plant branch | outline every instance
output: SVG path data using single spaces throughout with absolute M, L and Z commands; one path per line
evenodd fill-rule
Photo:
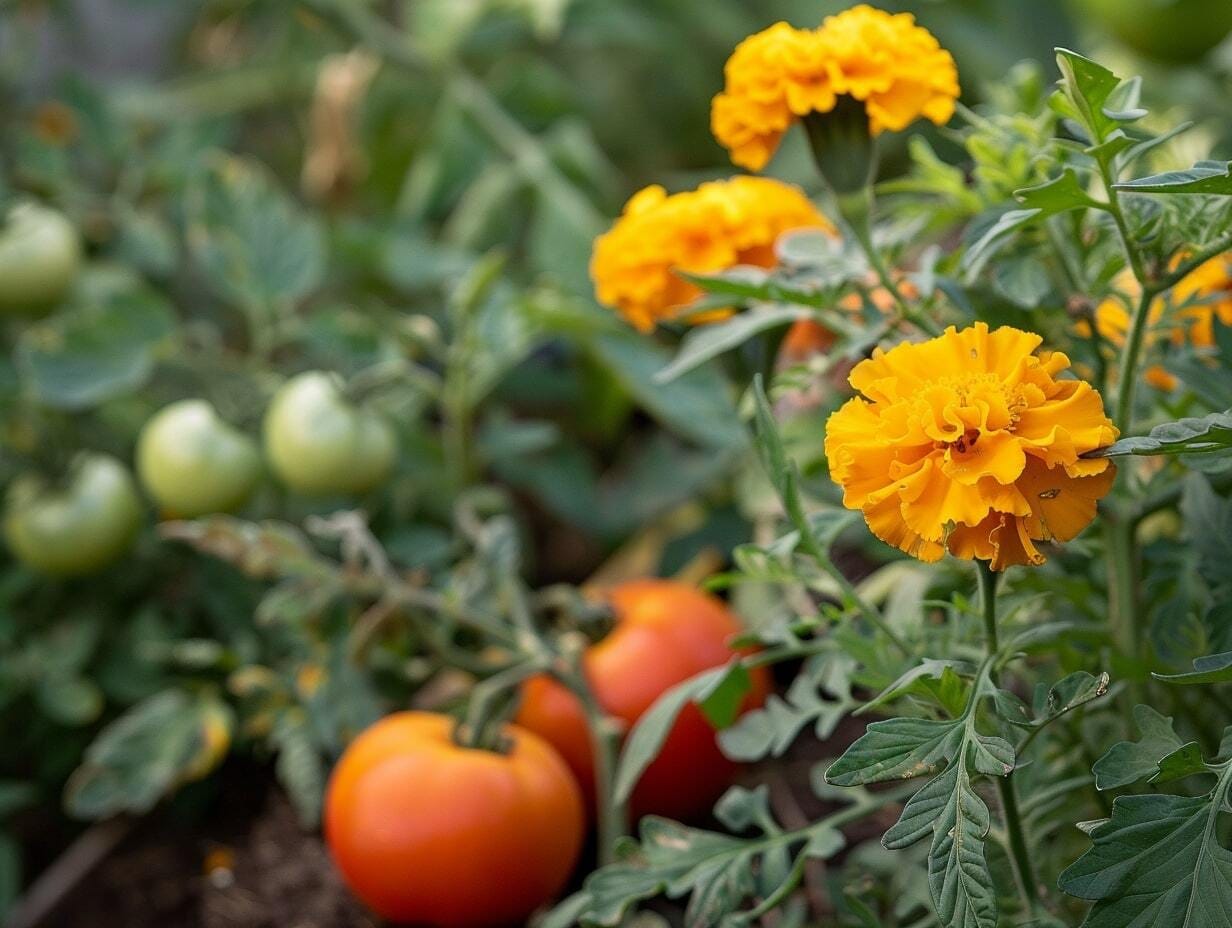
M 1005 820 L 1011 861 L 1018 890 L 1027 913 L 1033 916 L 1036 911 L 1036 879 L 1017 801 L 1012 772 L 1002 777 L 994 777 Z M 989 681 L 996 685 L 996 657 L 999 647 L 998 641 L 996 596 L 997 576 L 988 561 L 977 560 L 977 573 L 989 665 Z

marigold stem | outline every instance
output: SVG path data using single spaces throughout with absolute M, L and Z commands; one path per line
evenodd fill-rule
M 1037 907 L 1035 875 L 1017 801 L 1012 773 L 1002 777 L 994 777 L 1004 816 L 1015 883 L 1027 914 L 1034 915 Z M 999 650 L 996 595 L 998 577 L 988 561 L 977 560 L 977 578 L 984 622 L 987 652 L 992 663 L 988 678 L 997 685 L 996 655 Z

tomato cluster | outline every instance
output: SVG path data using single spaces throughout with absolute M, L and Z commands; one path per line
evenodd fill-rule
M 576 696 L 548 677 L 534 677 L 523 687 L 520 712 L 504 734 L 508 747 L 501 753 L 464 748 L 452 741 L 453 723 L 445 716 L 408 712 L 391 715 L 357 737 L 334 769 L 326 800 L 326 835 L 339 868 L 354 892 L 379 914 L 396 921 L 448 928 L 517 924 L 559 892 L 574 866 L 586 822 L 584 804 L 594 804 L 594 765 L 586 719 Z M 681 583 L 644 579 L 619 586 L 609 594 L 616 616 L 615 630 L 589 650 L 583 663 L 587 679 L 604 711 L 631 727 L 668 688 L 732 658 L 729 640 L 740 630 L 737 620 L 720 601 Z M 705 813 L 730 781 L 736 768 L 717 748 L 715 731 L 697 708 L 690 706 L 679 717 L 657 759 L 649 766 L 633 795 L 633 816 L 654 813 L 690 819 Z M 762 701 L 769 681 L 758 668 L 747 706 Z

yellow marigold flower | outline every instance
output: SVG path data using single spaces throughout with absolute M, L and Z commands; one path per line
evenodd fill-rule
M 1232 325 L 1232 251 L 1206 261 L 1175 285 L 1169 298 L 1162 297 L 1154 300 L 1148 312 L 1146 342 L 1149 346 L 1162 336 L 1178 347 L 1188 344 L 1200 348 L 1215 347 L 1215 318 L 1225 325 Z M 1095 310 L 1095 326 L 1101 336 L 1118 348 L 1124 345 L 1131 319 L 1125 304 L 1119 297 L 1108 297 Z M 1145 379 L 1160 390 L 1170 391 L 1177 387 L 1177 378 L 1156 364 L 1146 370 Z M 1137 301 L 1142 289 L 1131 271 L 1126 270 L 1116 278 L 1115 285 L 1128 300 Z M 1169 304 L 1177 308 L 1162 327 Z
M 741 264 L 769 267 L 775 263 L 774 243 L 783 233 L 802 228 L 821 228 L 832 231 L 833 227 L 798 188 L 770 179 L 741 176 L 703 184 L 697 190 L 670 195 L 660 186 L 647 187 L 632 198 L 611 230 L 596 239 L 590 269 L 599 302 L 614 308 L 641 331 L 651 331 L 658 322 L 671 319 L 703 293 L 676 272 L 715 273 Z
M 1045 560 L 1036 543 L 1073 539 L 1094 517 L 1097 500 L 1109 491 L 1116 471 L 1107 459 L 1082 459 L 1081 454 L 1112 443 L 1119 432 L 1105 415 L 1101 395 L 1084 381 L 1056 379 L 1070 364 L 1060 352 L 1038 352 L 1042 337 L 1005 326 L 991 332 L 985 323 L 958 331 L 951 326 L 941 336 L 919 344 L 905 343 L 857 364 L 848 380 L 861 395 L 851 399 L 828 419 L 825 449 L 833 479 L 843 487 L 845 506 L 861 509 L 875 536 L 924 561 L 937 561 L 947 550 L 958 557 L 988 560 L 997 571 L 1013 564 L 1041 564 Z
M 729 150 L 734 163 L 759 172 L 773 155 L 783 134 L 796 120 L 808 114 L 832 112 L 841 96 L 850 96 L 863 104 L 873 136 L 885 130 L 900 131 L 922 116 L 940 125 L 951 119 L 960 90 L 954 60 L 929 31 L 917 25 L 911 13 L 890 14 L 863 4 L 826 19 L 818 30 L 800 30 L 781 22 L 742 41 L 725 66 L 725 86 L 712 103 L 712 130 L 717 140 Z

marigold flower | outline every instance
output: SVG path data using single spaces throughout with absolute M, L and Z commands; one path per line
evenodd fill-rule
M 959 331 L 950 326 L 941 336 L 919 344 L 905 343 L 857 364 L 848 380 L 863 395 L 852 398 L 828 419 L 825 447 L 832 478 L 843 487 L 845 506 L 861 509 L 875 536 L 924 561 L 937 561 L 947 550 L 957 557 L 989 560 L 996 571 L 1014 564 L 1040 565 L 1045 560 L 1036 543 L 1071 540 L 1094 519 L 1097 500 L 1109 491 L 1116 471 L 1107 459 L 1084 459 L 1080 455 L 1113 442 L 1119 432 L 1106 416 L 1100 394 L 1085 381 L 1056 379 L 1071 363 L 1062 352 L 1038 352 L 1042 337 L 1005 326 L 991 332 L 984 322 Z
M 717 140 L 729 150 L 734 163 L 759 172 L 774 154 L 783 134 L 796 120 L 808 114 L 832 112 L 841 97 L 849 96 L 863 103 L 872 136 L 885 130 L 900 131 L 922 116 L 940 125 L 951 119 L 960 90 L 954 60 L 929 31 L 917 25 L 911 13 L 891 14 L 862 4 L 826 19 L 818 30 L 800 30 L 781 22 L 742 41 L 725 66 L 725 86 L 712 103 L 712 130 Z
M 1176 284 L 1169 299 L 1162 297 L 1155 299 L 1148 311 L 1146 341 L 1149 346 L 1162 336 L 1178 347 L 1188 344 L 1194 347 L 1211 348 L 1215 346 L 1215 318 L 1225 325 L 1232 325 L 1232 251 L 1206 261 Z M 1118 348 L 1124 345 L 1130 323 L 1130 316 L 1126 306 L 1119 297 L 1109 297 L 1095 309 L 1095 326 L 1100 335 Z M 1175 390 L 1178 379 L 1158 364 L 1147 369 L 1145 379 L 1155 387 L 1167 391 Z M 1115 285 L 1128 299 L 1136 301 L 1142 290 L 1131 270 L 1126 270 L 1116 278 Z M 1178 307 L 1162 328 L 1168 306 Z
M 670 195 L 660 186 L 651 186 L 634 195 L 611 230 L 596 239 L 590 270 L 599 302 L 616 308 L 636 328 L 650 332 L 659 321 L 671 319 L 703 293 L 698 287 L 679 276 L 677 272 L 714 273 L 742 264 L 769 267 L 775 264 L 774 242 L 785 232 L 808 227 L 833 231 L 833 227 L 798 188 L 770 179 L 741 176 L 725 181 L 708 182 L 693 191 Z

